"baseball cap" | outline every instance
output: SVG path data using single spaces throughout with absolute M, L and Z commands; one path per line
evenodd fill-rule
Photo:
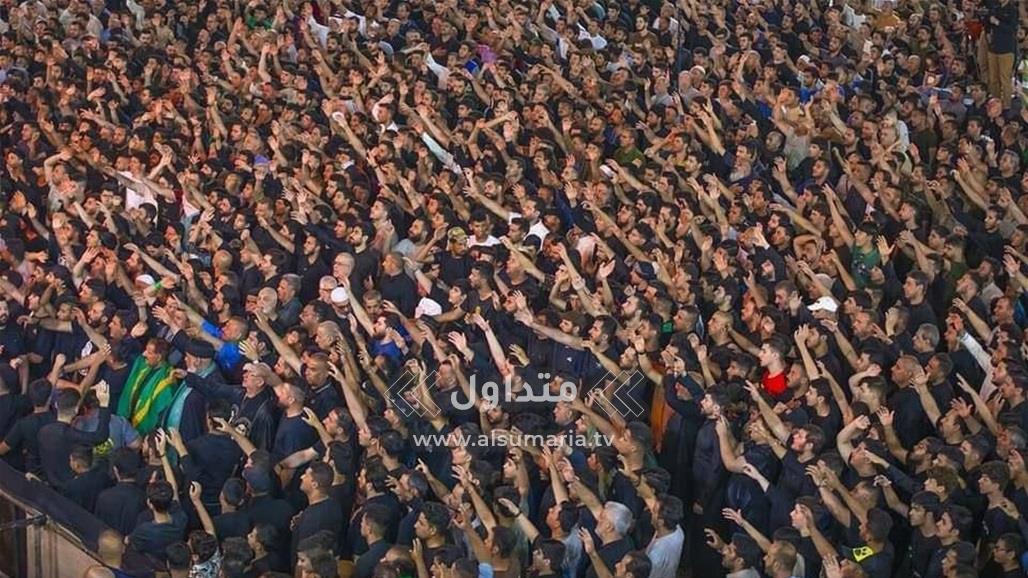
M 243 474 L 243 478 L 250 487 L 252 492 L 260 494 L 273 492 L 274 488 L 274 483 L 269 472 L 262 468 L 251 468 L 244 469 Z

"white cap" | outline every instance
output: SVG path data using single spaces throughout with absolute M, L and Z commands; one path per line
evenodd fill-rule
M 434 316 L 442 313 L 442 308 L 440 304 L 434 300 L 426 297 L 421 299 L 415 310 L 414 317 L 419 318 L 423 316 Z
M 823 311 L 827 311 L 834 314 L 838 308 L 838 304 L 832 297 L 821 297 L 807 308 L 812 312 Z
M 149 274 L 141 274 L 135 279 L 136 283 L 144 285 L 148 287 L 154 285 L 156 282 L 153 276 Z
M 349 296 L 347 290 L 343 287 L 337 287 L 332 290 L 330 296 L 331 302 L 336 305 L 341 305 L 347 303 L 349 300 Z

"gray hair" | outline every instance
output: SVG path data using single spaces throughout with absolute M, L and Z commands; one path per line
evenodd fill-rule
M 919 326 L 917 331 L 921 334 L 924 339 L 929 342 L 933 349 L 938 345 L 940 338 L 939 328 L 935 325 L 930 323 L 924 323 Z
M 608 501 L 604 505 L 604 511 L 611 523 L 615 532 L 621 536 L 626 535 L 632 526 L 634 519 L 632 512 L 627 506 L 617 502 Z

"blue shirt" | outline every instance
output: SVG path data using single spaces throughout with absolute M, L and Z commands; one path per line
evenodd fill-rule
M 240 351 L 238 343 L 223 340 L 223 332 L 219 327 L 205 320 L 201 328 L 207 333 L 222 340 L 223 344 L 216 353 L 215 360 L 221 370 L 227 373 L 232 373 L 242 360 L 242 355 Z

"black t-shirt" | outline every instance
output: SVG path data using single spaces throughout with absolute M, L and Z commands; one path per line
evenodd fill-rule
M 376 250 L 368 247 L 364 251 L 354 254 L 354 267 L 350 277 L 351 290 L 358 299 L 362 296 L 365 289 L 363 284 L 365 279 L 370 278 L 377 278 L 381 254 Z
M 378 283 L 378 288 L 383 299 L 392 302 L 406 317 L 412 317 L 419 300 L 416 284 L 406 273 L 402 272 L 392 276 L 383 274 Z
M 330 496 L 321 501 L 308 507 L 297 515 L 292 534 L 291 550 L 294 560 L 297 552 L 297 545 L 303 540 L 323 530 L 331 531 L 338 538 L 343 522 L 341 506 Z
M 372 504 L 379 504 L 385 507 L 388 512 L 387 534 L 384 538 L 390 542 L 395 542 L 398 525 L 403 513 L 402 506 L 394 494 L 389 492 L 369 498 L 365 506 Z M 344 560 L 348 555 L 355 556 L 363 555 L 368 549 L 368 545 L 360 532 L 360 528 L 364 514 L 364 507 L 355 512 L 349 524 L 348 533 L 345 537 L 342 551 Z
M 79 445 L 85 445 L 94 446 L 107 440 L 109 435 L 110 413 L 109 408 L 100 408 L 99 426 L 95 431 L 89 432 L 74 429 L 70 424 L 56 421 L 46 424 L 39 430 L 38 437 L 40 464 L 47 481 L 53 485 L 59 486 L 69 481 L 73 476 L 69 461 L 69 457 L 74 446 Z
M 842 429 L 842 416 L 840 410 L 831 402 L 828 415 L 823 417 L 817 414 L 816 410 L 810 408 L 806 408 L 811 422 L 821 428 L 824 433 L 825 440 L 834 440 L 836 436 Z
M 188 477 L 200 483 L 202 487 L 202 500 L 205 505 L 217 505 L 219 496 L 224 483 L 233 475 L 243 456 L 241 449 L 231 438 L 224 435 L 205 434 L 187 443 L 188 455 L 182 461 L 183 469 Z
M 447 250 L 438 254 L 436 258 L 440 265 L 440 278 L 447 284 L 451 286 L 459 280 L 463 279 L 467 279 L 470 273 L 471 259 L 468 253 L 457 257 Z
M 906 387 L 896 391 L 889 400 L 888 406 L 895 413 L 895 430 L 901 444 L 905 448 L 909 450 L 919 441 L 931 433 L 932 427 L 922 406 L 919 395 L 912 387 Z
M 152 557 L 161 562 L 166 561 L 166 551 L 167 547 L 182 540 L 185 534 L 185 524 L 181 523 L 173 517 L 172 521 L 168 523 L 157 523 L 153 521 L 147 521 L 140 523 L 128 537 L 128 545 L 132 550 Z
M 61 493 L 88 511 L 93 513 L 99 495 L 110 483 L 110 479 L 105 467 L 94 467 L 88 471 L 76 476 L 61 487 Z
M 5 438 L 16 422 L 30 412 L 32 408 L 26 397 L 19 394 L 11 393 L 0 395 L 0 438 Z
M 627 538 L 620 539 L 605 545 L 601 545 L 595 537 L 596 545 L 598 554 L 608 569 L 612 572 L 617 563 L 628 553 L 634 549 L 632 542 Z M 590 566 L 586 573 L 586 578 L 597 578 L 597 574 L 594 567 Z
M 25 352 L 24 337 L 25 333 L 23 329 L 12 323 L 9 323 L 0 329 L 0 347 L 3 347 L 0 351 L 0 359 L 9 360 L 22 354 Z
M 867 578 L 891 578 L 892 572 L 893 561 L 895 557 L 895 551 L 891 543 L 886 543 L 885 548 L 867 557 L 860 559 L 858 562 L 866 574 Z M 856 559 L 852 556 L 849 556 L 850 559 Z
M 380 540 L 369 546 L 367 551 L 356 559 L 354 566 L 354 578 L 372 578 L 376 567 L 382 560 L 393 545 L 384 540 Z
M 920 530 L 915 529 L 912 533 L 912 537 L 909 552 L 910 575 L 914 578 L 920 578 L 926 575 L 930 564 L 933 552 L 941 548 L 941 542 L 937 536 L 925 537 Z
M 131 369 L 131 364 L 126 364 L 121 367 L 116 369 L 111 367 L 108 363 L 104 363 L 101 367 L 98 374 L 98 380 L 106 381 L 110 388 L 110 407 L 118 407 L 118 403 Z
M 276 463 L 281 460 L 299 450 L 311 447 L 318 441 L 317 432 L 310 426 L 303 421 L 302 415 L 291 417 L 283 416 L 279 423 L 271 449 L 273 459 Z
M 146 494 L 135 482 L 129 481 L 119 483 L 102 491 L 96 499 L 94 514 L 102 521 L 123 535 L 129 535 L 135 527 L 139 515 L 146 510 Z
M 253 497 L 245 511 L 253 525 L 266 524 L 275 527 L 283 537 L 288 534 L 290 524 L 295 512 L 287 500 L 274 498 L 268 495 Z
M 770 523 L 772 528 L 789 525 L 790 521 L 789 515 L 794 505 L 795 499 L 801 496 L 812 496 L 817 494 L 817 488 L 807 475 L 805 469 L 808 464 L 800 462 L 795 452 L 789 450 L 783 458 L 780 477 L 774 485 L 775 491 L 770 493 L 772 506 L 770 517 Z
M 44 413 L 33 413 L 18 420 L 10 430 L 4 440 L 10 451 L 7 455 L 8 463 L 21 470 L 39 475 L 42 474 L 38 446 L 38 433 L 43 426 L 53 421 L 54 417 L 51 412 Z
M 252 523 L 249 514 L 244 511 L 237 511 L 220 514 L 213 519 L 213 521 L 219 540 L 232 537 L 246 537 L 252 528 Z

